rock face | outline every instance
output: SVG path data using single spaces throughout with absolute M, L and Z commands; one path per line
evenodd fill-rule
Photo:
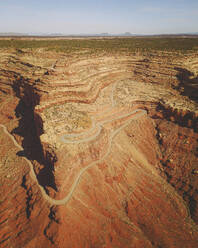
M 155 53 L 150 56 L 138 55 L 92 55 L 68 56 L 38 49 L 33 52 L 25 49 L 20 55 L 15 51 L 1 51 L 0 86 L 0 184 L 0 246 L 20 248 L 47 247 L 67 248 L 92 247 L 157 247 L 193 248 L 198 246 L 198 152 L 197 148 L 198 130 L 197 96 L 191 91 L 197 87 L 196 74 L 198 67 L 196 56 L 192 55 L 187 58 L 185 56 Z

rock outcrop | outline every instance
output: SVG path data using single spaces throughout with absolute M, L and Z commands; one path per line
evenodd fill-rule
M 139 55 L 84 55 L 68 57 L 64 55 L 38 49 L 33 52 L 26 50 L 19 54 L 15 50 L 1 51 L 0 86 L 0 184 L 0 246 L 20 248 L 47 247 L 70 247 L 74 248 L 85 247 L 176 247 L 198 247 L 198 241 L 198 149 L 198 118 L 196 93 L 190 94 L 197 86 L 196 82 L 197 61 L 195 56 L 187 57 L 177 54 L 173 55 L 156 53 L 149 56 Z M 192 74 L 185 74 L 186 70 Z

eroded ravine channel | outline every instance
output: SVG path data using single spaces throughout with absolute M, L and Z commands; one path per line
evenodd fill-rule
M 39 99 L 36 94 L 33 87 L 28 85 L 28 83 L 23 82 L 24 85 L 17 84 L 15 88 L 16 95 L 21 99 L 17 107 L 16 112 L 17 116 L 21 118 L 19 122 L 19 127 L 12 132 L 22 136 L 23 138 L 22 146 L 17 142 L 13 135 L 9 133 L 5 125 L 0 125 L 3 129 L 3 130 L 10 138 L 13 141 L 14 145 L 20 149 L 18 153 L 28 164 L 30 168 L 30 174 L 31 178 L 35 181 L 39 188 L 43 196 L 50 204 L 55 205 L 63 205 L 67 203 L 71 198 L 81 178 L 85 171 L 97 164 L 105 160 L 111 152 L 111 148 L 114 137 L 123 129 L 134 119 L 141 118 L 141 116 L 146 115 L 147 111 L 140 109 L 132 110 L 113 118 L 108 118 L 96 124 L 95 121 L 93 126 L 91 130 L 86 133 L 87 138 L 80 138 L 84 134 L 82 133 L 78 135 L 74 134 L 68 134 L 61 137 L 62 142 L 67 144 L 88 142 L 95 139 L 100 133 L 105 124 L 110 123 L 117 120 L 121 120 L 127 118 L 118 128 L 110 132 L 108 139 L 108 147 L 105 153 L 101 158 L 94 161 L 90 163 L 79 171 L 74 180 L 68 194 L 64 198 L 57 200 L 49 196 L 47 191 L 45 187 L 47 185 L 53 187 L 56 191 L 55 179 L 52 172 L 53 170 L 53 164 L 49 165 L 54 161 L 45 160 L 43 153 L 42 146 L 37 132 L 38 128 L 34 120 L 34 109 L 37 104 L 39 104 Z M 36 159 L 40 163 L 45 165 L 42 174 L 43 178 L 41 178 L 40 174 L 36 175 L 32 160 Z M 113 96 L 116 85 L 113 85 L 110 98 L 112 107 L 107 111 L 110 112 L 114 107 L 115 109 L 115 104 Z M 95 131 L 93 136 L 92 134 L 93 129 L 96 129 L 96 133 Z M 51 175 L 50 177 L 49 172 Z M 47 180 L 45 178 L 46 176 Z

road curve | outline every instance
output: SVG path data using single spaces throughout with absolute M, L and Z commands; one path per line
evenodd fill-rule
M 80 133 L 72 133 L 68 134 L 68 133 L 61 135 L 59 139 L 60 141 L 66 144 L 77 144 L 85 142 L 88 142 L 95 139 L 100 133 L 103 127 L 103 125 L 109 123 L 113 121 L 127 117 L 139 111 L 141 111 L 140 109 L 136 109 L 136 110 L 127 113 L 114 118 L 109 119 L 102 121 L 98 121 L 96 125 L 96 120 L 92 117 L 91 119 L 93 124 L 92 125 L 91 129 L 90 129 L 87 131 Z M 114 92 L 117 85 L 117 83 L 114 83 L 112 87 L 110 98 L 111 103 L 111 107 L 108 109 L 102 112 L 102 114 L 109 112 L 111 112 L 116 105 L 114 98 Z M 82 137 L 86 136 L 85 137 L 85 138 Z
M 115 136 L 133 120 L 139 118 L 144 115 L 148 113 L 144 110 L 143 110 L 138 109 L 134 111 L 129 114 L 137 113 L 131 119 L 126 122 L 113 132 L 110 134 L 108 148 L 103 158 L 97 160 L 91 163 L 87 166 L 81 169 L 72 186 L 69 193 L 63 199 L 57 200 L 52 198 L 46 193 L 44 189 L 39 183 L 36 176 L 32 163 L 25 157 L 22 158 L 28 163 L 28 164 L 30 168 L 30 175 L 32 179 L 36 182 L 45 200 L 47 200 L 50 204 L 55 205 L 63 205 L 67 204 L 70 199 L 71 199 L 72 195 L 78 184 L 82 175 L 83 175 L 86 170 L 92 167 L 98 163 L 103 162 L 110 153 L 111 151 L 112 141 Z M 0 123 L 0 127 L 2 127 L 4 132 L 10 137 L 16 147 L 17 147 L 21 150 L 23 150 L 23 147 L 18 144 L 14 138 L 8 131 L 6 127 Z
M 112 118 L 102 121 L 100 121 L 96 124 L 95 120 L 92 119 L 93 126 L 92 127 L 89 131 L 83 133 L 77 134 L 65 134 L 60 137 L 60 141 L 64 143 L 76 143 L 78 144 L 84 142 L 88 142 L 96 138 L 100 133 L 102 129 L 104 124 L 109 123 L 116 120 L 122 119 L 126 117 L 130 117 L 130 119 L 126 121 L 118 128 L 110 133 L 108 147 L 105 154 L 102 158 L 95 161 L 94 161 L 85 167 L 81 169 L 72 185 L 70 190 L 68 194 L 62 199 L 58 200 L 52 198 L 48 195 L 44 189 L 39 183 L 33 167 L 33 164 L 26 157 L 22 157 L 28 164 L 30 168 L 30 175 L 32 179 L 36 182 L 45 200 L 47 200 L 50 204 L 55 205 L 63 205 L 67 204 L 70 199 L 71 199 L 72 195 L 78 184 L 82 175 L 84 174 L 84 172 L 98 163 L 103 162 L 107 157 L 110 154 L 112 145 L 113 138 L 133 120 L 141 117 L 142 116 L 147 114 L 148 113 L 144 110 L 140 109 L 137 109 L 132 111 L 114 118 Z M 16 147 L 23 151 L 23 147 L 18 144 L 15 139 L 8 131 L 5 125 L 0 124 L 0 127 L 2 127 L 4 132 L 10 137 Z M 104 112 L 110 112 L 114 108 L 116 104 L 113 97 L 115 89 L 117 84 L 112 85 L 112 90 L 110 98 L 111 100 L 111 108 Z M 89 133 L 90 135 L 93 131 L 93 135 L 90 136 Z M 85 138 L 81 137 L 85 135 Z M 87 134 L 88 137 L 86 137 Z

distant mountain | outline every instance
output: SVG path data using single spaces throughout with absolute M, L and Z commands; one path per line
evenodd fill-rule
M 1 34 L 0 32 L 0 36 L 26 36 L 29 34 L 24 33 L 10 32 L 2 32 Z
M 117 36 L 134 36 L 136 35 L 129 33 L 131 32 L 127 32 L 119 34 L 111 34 L 106 32 L 102 33 L 90 34 L 71 34 L 55 33 L 23 33 L 7 32 L 2 32 L 1 34 L 0 32 L 0 36 L 43 36 L 52 37 L 63 36 L 67 37 L 74 36 L 74 37 L 83 36 L 87 37 L 92 36 L 108 37 Z
M 188 33 L 191 35 L 198 35 L 198 32 L 191 32 L 193 33 Z
M 54 33 L 26 33 L 8 32 L 0 32 L 0 37 L 8 36 L 13 37 L 11 36 L 15 37 L 17 36 L 19 37 L 24 36 L 28 36 L 47 37 L 126 37 L 145 36 L 197 36 L 198 34 L 198 32 L 184 33 L 166 34 L 154 34 L 150 35 L 140 34 L 133 34 L 129 32 L 122 33 L 118 34 L 111 34 L 106 32 L 97 34 L 87 34 L 83 33 L 79 34 L 72 34 Z

